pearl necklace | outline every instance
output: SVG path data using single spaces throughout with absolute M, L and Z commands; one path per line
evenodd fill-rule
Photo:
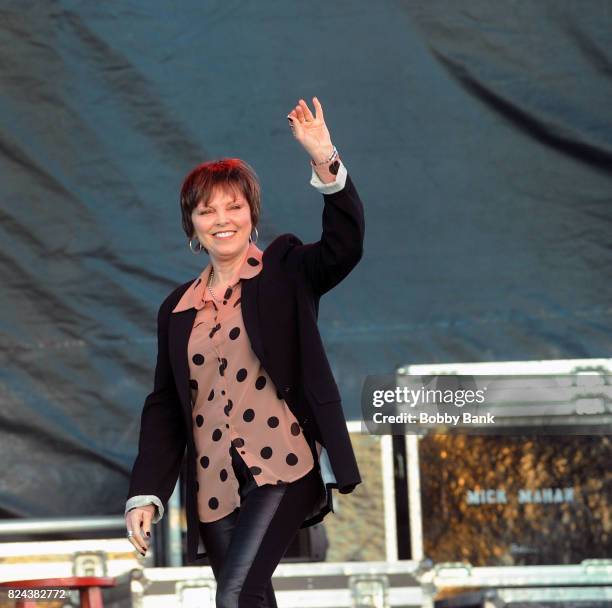
M 218 298 L 217 298 L 213 291 L 211 286 L 214 273 L 214 267 L 211 267 L 211 271 L 209 275 L 209 279 L 207 285 L 207 287 L 214 300 L 218 302 L 222 301 Z

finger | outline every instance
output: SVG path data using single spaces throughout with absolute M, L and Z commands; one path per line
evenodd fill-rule
M 135 542 L 138 549 L 143 555 L 146 554 L 148 547 L 140 530 L 138 529 L 134 529 L 134 534 L 132 538 Z
M 306 119 L 310 121 L 314 120 L 314 116 L 312 114 L 310 109 L 306 103 L 303 99 L 300 99 L 299 102 L 301 108 L 302 108 L 305 115 Z
M 127 529 L 133 531 L 133 536 L 129 539 L 141 553 L 146 551 L 147 547 L 141 534 L 141 524 L 143 511 L 139 509 L 136 509 L 128 513 L 128 522 Z
M 322 107 L 320 102 L 316 96 L 314 97 L 313 98 L 313 104 L 315 108 L 315 113 L 317 118 L 323 120 L 324 122 L 324 116 Z
M 128 539 L 138 553 L 144 556 L 146 554 L 145 550 L 142 549 L 134 539 L 134 537 L 132 537 Z
M 304 112 L 301 106 L 297 105 L 299 106 L 296 106 L 296 111 L 298 118 L 299 122 L 303 122 L 305 121 L 305 117 Z
M 151 533 L 151 523 L 153 518 L 153 514 L 149 511 L 145 511 L 141 525 L 143 537 L 148 542 L 150 541 Z
M 141 547 L 137 538 L 136 534 L 132 535 L 134 536 L 128 537 L 129 542 L 130 542 L 135 548 L 139 553 L 144 554 L 146 550 L 142 547 Z

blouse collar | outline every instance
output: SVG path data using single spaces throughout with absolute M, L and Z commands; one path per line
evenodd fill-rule
M 193 308 L 198 310 L 202 309 L 208 300 L 213 300 L 209 290 L 206 287 L 213 264 L 209 262 L 192 285 L 188 287 L 172 312 L 180 312 Z M 263 256 L 263 252 L 252 242 L 250 242 L 240 269 L 238 278 L 232 288 L 242 279 L 249 279 L 255 276 L 262 270 L 263 264 L 262 260 Z M 221 296 L 220 291 L 216 291 L 216 295 Z M 224 289 L 226 290 L 231 286 L 227 285 Z

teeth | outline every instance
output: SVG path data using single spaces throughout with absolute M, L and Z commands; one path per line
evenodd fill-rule
M 215 237 L 226 238 L 233 235 L 235 233 L 232 231 L 228 231 L 230 232 L 222 232 L 216 233 Z

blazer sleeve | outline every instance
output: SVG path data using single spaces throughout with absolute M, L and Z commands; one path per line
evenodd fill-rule
M 365 229 L 364 210 L 362 202 L 351 177 L 347 173 L 345 184 L 341 190 L 328 194 L 323 194 L 324 204 L 322 216 L 322 233 L 319 241 L 304 244 L 295 236 L 293 246 L 286 252 L 286 262 L 289 268 L 301 272 L 312 286 L 314 293 L 320 296 L 339 284 L 350 272 L 362 258 Z
M 146 397 L 141 415 L 138 453 L 132 469 L 128 494 L 126 500 L 139 495 L 157 496 L 165 506 L 174 490 L 179 474 L 187 442 L 186 428 L 171 368 L 168 347 L 168 323 L 173 299 L 171 294 L 160 306 L 157 319 L 158 347 L 153 391 Z

